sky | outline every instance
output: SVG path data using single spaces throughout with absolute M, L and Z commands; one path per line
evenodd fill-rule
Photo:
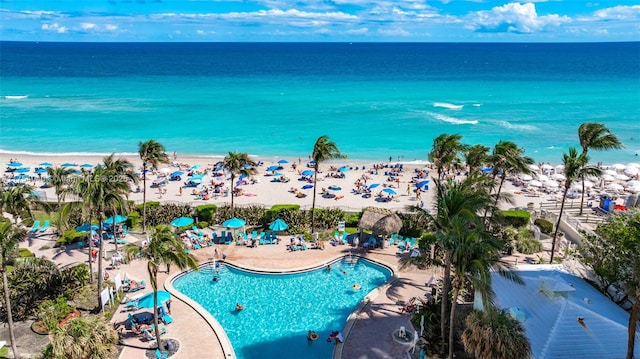
M 217 0 L 130 0 L 126 1 L 72 0 L 0 0 L 0 41 L 126 42 L 223 42 L 227 41 L 250 42 L 471 42 L 591 42 L 640 41 L 640 6 L 638 1 L 618 0 L 587 1 L 573 0 L 538 0 L 526 2 L 516 2 L 485 0 Z

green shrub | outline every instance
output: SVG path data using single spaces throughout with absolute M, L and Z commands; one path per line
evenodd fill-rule
M 141 216 L 139 212 L 135 211 L 129 213 L 126 222 L 127 227 L 131 229 L 139 225 Z
M 517 228 L 524 226 L 529 223 L 530 218 L 530 214 L 528 211 L 520 210 L 508 210 L 501 212 L 502 219 L 504 224 L 513 226 Z
M 204 205 L 200 205 L 196 207 L 197 215 L 199 220 L 202 221 L 211 222 L 214 217 L 217 207 L 215 204 L 208 204 Z
M 541 218 L 537 218 L 534 222 L 534 224 L 538 227 L 539 227 L 541 232 L 548 235 L 552 233 L 553 229 L 553 223 L 545 219 Z
M 156 201 L 147 201 L 146 203 L 146 207 L 147 211 L 151 208 L 156 208 L 160 207 L 160 202 Z M 143 205 L 145 204 L 140 204 L 138 205 L 137 206 L 137 212 L 142 213 L 143 211 Z
M 55 329 L 58 325 L 58 324 L 64 317 L 72 311 L 72 307 L 68 305 L 67 300 L 64 296 L 58 296 L 55 301 L 53 300 L 46 300 L 41 303 L 38 309 L 38 315 L 40 319 L 48 330 L 51 331 Z
M 206 221 L 200 221 L 197 223 L 197 227 L 201 229 L 206 228 L 208 227 L 209 223 Z
M 534 237 L 533 233 L 531 230 L 527 229 L 522 229 L 520 230 L 519 230 L 516 236 L 516 238 L 519 242 L 520 240 L 533 239 Z
M 42 251 L 50 249 L 51 247 L 47 245 L 45 245 L 41 247 L 40 246 L 39 250 Z
M 517 251 L 524 254 L 531 254 L 538 253 L 542 251 L 542 244 L 540 241 L 533 239 L 525 239 L 517 241 L 516 246 Z
M 363 213 L 363 210 L 359 212 L 351 213 L 347 213 L 347 217 L 345 221 L 345 226 L 348 227 L 358 227 L 359 223 Z
M 286 210 L 287 211 L 299 211 L 300 207 L 299 205 L 293 204 L 276 204 L 278 205 L 273 205 L 271 208 L 266 211 L 265 217 L 264 219 L 266 223 L 270 223 L 278 217 L 278 214 Z
M 73 229 L 64 232 L 64 235 L 56 240 L 56 245 L 66 245 L 78 242 L 82 240 L 86 235 L 86 233 L 84 232 L 77 232 Z
M 20 258 L 35 257 L 35 254 L 30 251 L 29 249 L 25 248 L 19 248 L 18 250 L 18 254 Z

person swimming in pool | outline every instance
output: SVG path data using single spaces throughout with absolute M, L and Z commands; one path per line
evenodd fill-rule
M 239 303 L 236 303 L 235 309 L 237 310 L 235 311 L 240 311 L 244 309 L 244 306 Z

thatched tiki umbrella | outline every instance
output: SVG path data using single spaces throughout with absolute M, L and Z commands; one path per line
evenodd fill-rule
M 359 223 L 359 229 L 367 229 L 373 231 L 373 236 L 385 236 L 392 233 L 397 233 L 402 227 L 402 220 L 394 213 L 387 209 L 372 207 L 367 207 L 364 212 Z

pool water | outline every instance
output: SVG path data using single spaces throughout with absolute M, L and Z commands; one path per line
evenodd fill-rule
M 331 264 L 330 272 L 325 268 L 290 274 L 264 274 L 247 271 L 223 264 L 218 270 L 219 281 L 211 281 L 215 273 L 210 266 L 196 272 L 187 273 L 174 281 L 174 287 L 204 307 L 224 328 L 233 346 L 238 359 L 284 359 L 291 358 L 326 359 L 332 356 L 334 345 L 326 340 L 332 331 L 342 331 L 348 317 L 363 298 L 372 290 L 389 280 L 392 274 L 389 269 L 360 258 L 354 265 L 350 260 L 342 259 Z M 308 329 L 319 333 L 318 341 L 307 341 Z M 244 304 L 245 310 L 235 311 L 236 303 Z M 354 290 L 354 284 L 359 284 L 362 288 Z

